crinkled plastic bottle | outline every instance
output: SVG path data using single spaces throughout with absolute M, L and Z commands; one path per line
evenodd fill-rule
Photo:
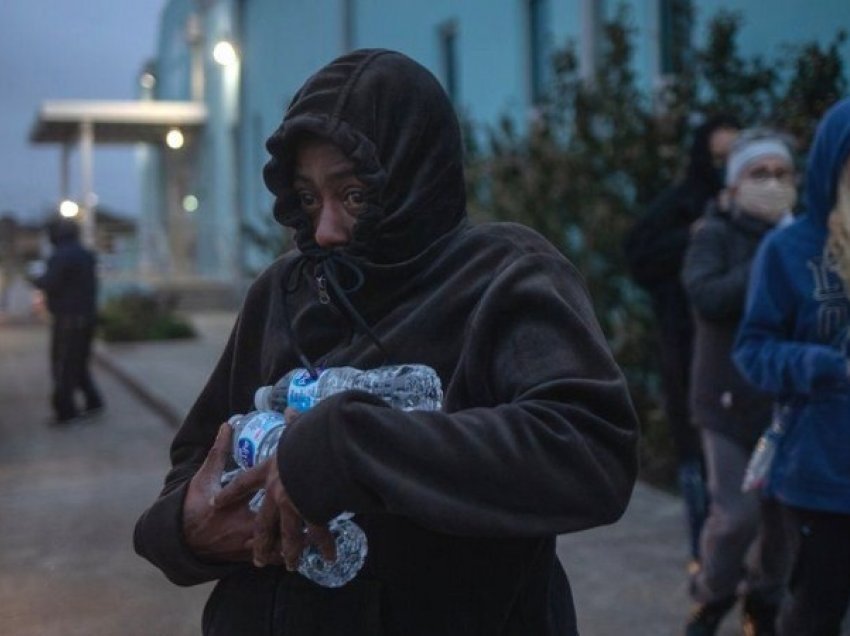
M 311 545 L 301 554 L 297 569 L 300 574 L 320 585 L 333 588 L 344 585 L 354 578 L 364 564 L 368 548 L 366 536 L 362 529 L 352 521 L 350 513 L 344 513 L 331 520 L 328 526 L 335 538 L 337 559 L 328 563 L 321 555 L 315 546 Z M 278 442 L 287 425 L 282 413 L 271 411 L 255 411 L 247 414 L 238 414 L 231 417 L 229 422 L 233 429 L 233 456 L 241 471 L 251 468 L 274 454 Z M 258 511 L 264 496 L 264 490 L 260 490 L 248 504 L 254 512 Z
M 334 367 L 320 370 L 317 377 L 313 377 L 308 370 L 301 368 L 293 369 L 273 385 L 259 388 L 255 394 L 255 407 L 259 410 L 273 410 L 282 412 L 289 406 L 300 412 L 308 410 L 320 401 L 336 393 L 347 390 L 361 390 L 380 397 L 393 408 L 406 411 L 417 410 L 440 410 L 442 403 L 442 389 L 439 377 L 431 367 L 418 364 L 403 364 L 378 367 L 367 370 L 361 370 L 351 367 Z

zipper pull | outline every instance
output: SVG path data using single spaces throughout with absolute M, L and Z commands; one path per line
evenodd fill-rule
M 318 292 L 318 297 L 321 304 L 328 304 L 330 301 L 330 297 L 327 291 L 327 281 L 324 275 L 318 275 L 316 277 Z

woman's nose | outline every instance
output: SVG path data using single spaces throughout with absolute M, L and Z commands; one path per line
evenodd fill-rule
M 344 214 L 337 206 L 331 202 L 323 204 L 315 223 L 315 228 L 314 237 L 317 244 L 323 248 L 328 248 L 345 245 L 350 239 L 347 229 L 344 222 Z

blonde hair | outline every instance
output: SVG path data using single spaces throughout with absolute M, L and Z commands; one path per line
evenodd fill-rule
M 828 219 L 828 231 L 827 246 L 828 254 L 835 264 L 837 272 L 844 285 L 845 294 L 850 296 L 850 161 L 847 162 L 839 180 L 836 196 L 836 204 Z

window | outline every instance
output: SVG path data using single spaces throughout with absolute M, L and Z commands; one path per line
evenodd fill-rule
M 449 96 L 453 103 L 457 103 L 459 97 L 458 92 L 458 80 L 457 25 L 455 21 L 450 21 L 442 25 L 439 30 L 441 66 L 444 86 Z
M 680 74 L 687 68 L 690 50 L 693 10 L 690 0 L 658 0 L 659 4 L 660 62 L 660 70 L 662 75 Z
M 591 82 L 595 79 L 598 65 L 602 19 L 605 14 L 604 0 L 582 0 L 580 8 L 581 28 L 579 39 L 580 45 L 579 63 L 580 67 L 580 75 L 584 81 Z
M 355 0 L 341 0 L 342 4 L 341 19 L 342 17 L 342 46 L 343 52 L 347 52 L 353 50 L 355 46 Z
M 536 105 L 541 103 L 545 96 L 549 73 L 550 54 L 547 28 L 549 16 L 549 0 L 527 0 L 527 13 L 529 60 L 529 83 L 532 103 Z

